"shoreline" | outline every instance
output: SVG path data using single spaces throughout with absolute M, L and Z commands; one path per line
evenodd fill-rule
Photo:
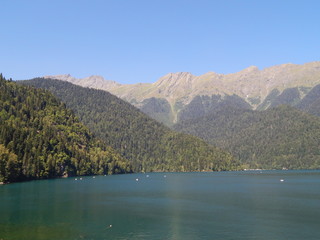
M 133 174 L 138 174 L 157 173 L 197 173 L 220 172 L 247 172 L 266 171 L 319 171 L 320 169 L 318 168 L 314 168 L 316 169 L 246 169 L 236 170 L 216 171 L 188 171 L 190 172 L 184 171 L 179 172 L 171 171 L 159 171 L 141 172 L 123 173 L 113 174 L 108 175 L 110 176 L 114 175 Z M 64 179 L 77 177 L 76 178 L 82 177 L 99 176 L 108 176 L 106 174 L 102 174 L 100 175 L 85 175 L 69 176 L 65 176 L 65 175 L 52 178 L 35 179 L 31 179 L 22 181 L 12 182 L 0 182 L 0 185 L 4 185 L 18 183 L 33 181 L 44 180 Z

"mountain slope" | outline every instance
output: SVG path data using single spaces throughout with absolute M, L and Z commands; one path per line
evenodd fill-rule
M 95 76 L 88 78 L 75 80 L 73 77 L 47 76 L 51 78 L 66 80 L 82 86 L 87 86 L 108 91 L 140 108 L 146 104 L 146 100 L 151 98 L 165 100 L 171 105 L 170 114 L 158 112 L 147 112 L 151 116 L 169 125 L 178 121 L 180 112 L 184 110 L 196 97 L 207 96 L 211 97 L 215 95 L 223 97 L 236 95 L 251 105 L 251 109 L 259 109 L 264 110 L 271 106 L 265 102 L 265 101 L 272 91 L 278 91 L 280 96 L 285 89 L 292 88 L 290 89 L 299 88 L 299 96 L 295 93 L 290 93 L 286 92 L 278 101 L 296 101 L 298 96 L 301 100 L 311 88 L 320 83 L 320 62 L 312 62 L 301 65 L 293 64 L 284 64 L 267 68 L 260 70 L 256 67 L 252 66 L 236 73 L 228 74 L 221 74 L 210 72 L 199 76 L 195 76 L 190 73 L 182 72 L 174 73 L 170 73 L 162 77 L 157 81 L 153 83 L 122 85 L 109 81 L 105 81 L 105 84 L 100 83 L 95 83 L 97 77 Z M 290 102 L 291 105 L 295 104 Z
M 242 163 L 246 164 L 251 168 L 255 168 L 280 169 L 284 168 L 293 169 L 299 169 L 320 168 L 320 154 L 319 150 L 320 142 L 320 119 L 287 106 L 279 106 L 279 107 L 261 112 L 260 111 L 242 110 L 230 108 L 221 110 L 221 111 L 204 117 L 199 119 L 186 121 L 176 125 L 174 129 L 197 136 L 209 142 L 229 151 L 240 159 Z
M 49 90 L 64 102 L 69 107 L 74 110 L 75 114 L 97 135 L 120 152 L 122 156 L 130 160 L 133 166 L 134 171 L 190 171 L 213 170 L 222 170 L 235 169 L 239 168 L 239 163 L 233 159 L 231 155 L 207 144 L 203 141 L 193 136 L 173 132 L 168 128 L 150 118 L 128 103 L 104 91 L 80 87 L 67 82 L 47 79 L 36 79 L 22 82 L 22 83 L 31 85 Z
M 32 88 L 19 85 L 11 81 L 6 81 L 0 74 L 0 182 L 11 182 L 34 179 L 51 178 L 61 176 L 83 175 L 94 174 L 104 174 L 122 172 L 130 172 L 130 166 L 121 156 L 112 149 L 96 139 L 83 124 L 82 125 L 70 110 L 69 110 L 51 94 L 42 90 Z
M 221 111 L 223 109 L 230 107 L 238 109 L 251 109 L 251 106 L 245 101 L 241 98 L 235 95 L 230 96 L 228 95 L 223 96 L 217 95 L 210 96 L 212 97 L 206 96 L 198 96 L 193 99 L 190 103 L 183 108 L 179 114 L 178 118 L 178 122 L 188 120 L 197 119 L 213 113 Z
M 320 85 L 318 85 L 313 88 L 310 91 L 296 106 L 298 109 L 302 109 L 301 110 L 316 116 L 320 116 Z
M 169 102 L 165 99 L 155 98 L 148 98 L 150 99 L 145 99 L 141 104 L 140 110 L 152 118 L 157 120 L 162 123 L 163 123 L 168 126 L 171 126 L 173 121 L 174 116 L 173 116 Z

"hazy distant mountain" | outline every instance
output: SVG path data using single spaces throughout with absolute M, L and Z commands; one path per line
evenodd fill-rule
M 113 81 L 108 81 L 98 76 L 94 76 L 82 79 L 76 79 L 68 75 L 49 76 L 51 78 L 63 80 L 82 86 L 106 90 L 131 103 L 140 108 L 151 116 L 164 123 L 170 125 L 178 121 L 180 117 L 185 118 L 188 105 L 192 103 L 195 98 L 201 96 L 208 96 L 214 99 L 219 98 L 219 103 L 225 104 L 225 100 L 232 96 L 236 96 L 240 98 L 249 105 L 251 109 L 258 109 L 263 110 L 284 103 L 290 105 L 296 105 L 310 90 L 310 89 L 320 83 L 320 62 L 312 62 L 301 65 L 293 64 L 284 64 L 271 67 L 260 70 L 256 67 L 252 66 L 236 73 L 228 74 L 221 74 L 210 72 L 199 76 L 195 76 L 190 73 L 183 72 L 175 73 L 170 73 L 162 77 L 157 81 L 153 83 L 125 84 L 121 85 Z M 213 109 L 213 106 L 206 106 L 205 109 Z M 217 102 L 213 100 L 212 104 L 217 107 Z M 150 109 L 150 102 L 156 107 Z M 147 103 L 149 106 L 145 107 Z
M 101 76 L 94 75 L 92 76 L 80 79 L 75 78 L 70 75 L 71 74 L 63 74 L 65 75 L 46 76 L 43 78 L 50 79 L 56 79 L 71 82 L 71 83 L 85 87 L 86 87 L 105 90 L 110 91 L 110 89 L 111 89 L 122 86 L 120 85 L 122 84 L 117 83 L 114 81 L 106 80 Z

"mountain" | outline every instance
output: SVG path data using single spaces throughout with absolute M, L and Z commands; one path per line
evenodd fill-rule
M 181 110 L 179 117 L 179 122 L 186 120 L 196 119 L 207 116 L 206 115 L 215 113 L 229 107 L 240 109 L 251 109 L 251 106 L 244 100 L 236 95 L 229 96 L 229 95 L 224 96 L 216 95 L 210 96 L 212 97 L 206 96 L 197 96 L 187 105 Z
M 22 84 L 36 86 L 34 87 L 47 89 L 64 102 L 68 107 L 72 109 L 82 122 L 86 124 L 92 132 L 118 151 L 124 158 L 129 159 L 134 171 L 138 172 L 143 171 L 192 171 L 215 170 L 229 170 L 240 169 L 240 164 L 228 153 L 210 145 L 196 137 L 190 135 L 174 132 L 168 128 L 152 119 L 130 104 L 105 91 L 88 88 L 84 88 L 64 81 L 39 78 L 31 80 L 19 82 Z M 158 107 L 164 112 L 167 110 L 150 102 L 150 108 Z
M 320 62 L 312 62 L 301 65 L 293 64 L 285 64 L 274 66 L 260 70 L 256 67 L 252 66 L 236 73 L 228 74 L 221 74 L 210 72 L 199 76 L 195 76 L 188 72 L 170 73 L 162 77 L 157 81 L 153 83 L 143 83 L 126 85 L 104 80 L 101 76 L 97 84 L 94 76 L 83 79 L 75 79 L 71 77 L 49 76 L 49 78 L 58 79 L 72 82 L 78 85 L 105 90 L 133 104 L 154 118 L 170 126 L 179 121 L 181 116 L 185 114 L 185 109 L 190 108 L 189 104 L 197 97 L 207 96 L 213 98 L 221 98 L 221 104 L 226 96 L 237 96 L 250 105 L 251 109 L 265 110 L 271 107 L 278 105 L 277 101 L 280 102 L 285 101 L 290 105 L 294 105 L 306 95 L 312 88 L 320 83 Z M 158 107 L 150 108 L 150 100 L 152 105 Z M 277 97 L 276 104 L 271 102 Z M 287 89 L 296 89 L 292 90 L 284 92 Z M 216 101 L 212 103 L 216 106 Z M 207 109 L 212 109 L 212 107 L 207 107 Z M 185 116 L 181 117 L 185 121 Z
M 296 109 L 288 106 L 283 105 L 263 111 L 255 111 L 228 107 L 209 115 L 196 119 L 184 121 L 174 126 L 175 130 L 194 135 L 203 139 L 209 143 L 231 152 L 235 156 L 239 158 L 241 162 L 249 168 L 280 169 L 284 168 L 289 169 L 320 169 L 320 154 L 319 150 L 320 142 L 320 119 Z
M 19 85 L 14 82 L 5 80 L 5 78 L 0 74 L 0 182 L 14 182 L 18 181 L 80 175 L 119 173 L 131 172 L 131 168 L 128 162 L 112 149 L 96 138 L 91 133 L 64 104 L 47 91 Z
M 320 116 L 320 85 L 318 85 L 313 88 L 310 91 L 296 106 L 298 109 L 302 109 L 301 110 L 316 116 Z
M 172 125 L 173 119 L 174 117 L 172 113 L 170 104 L 164 99 L 158 99 L 153 97 L 151 98 L 145 99 L 141 104 L 140 110 L 152 118 L 157 120 L 158 121 L 163 123 L 168 126 Z
M 120 85 L 122 84 L 117 83 L 114 81 L 106 80 L 102 77 L 97 75 L 95 75 L 81 79 L 78 79 L 73 77 L 69 74 L 64 74 L 66 75 L 58 75 L 54 76 L 54 79 L 58 79 L 63 81 L 67 81 L 80 86 L 93 88 L 105 90 L 109 91 L 111 89 L 122 86 Z M 53 78 L 50 76 L 46 76 L 43 78 Z

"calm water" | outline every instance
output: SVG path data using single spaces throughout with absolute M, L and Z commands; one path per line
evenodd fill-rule
M 0 186 L 0 240 L 38 240 L 53 239 L 57 240 L 70 239 L 149 239 L 194 239 L 264 239 L 268 240 L 299 239 L 320 239 L 320 171 L 253 171 L 247 172 L 200 173 L 160 173 L 89 177 L 85 177 L 81 180 L 69 179 L 46 180 L 29 182 Z

